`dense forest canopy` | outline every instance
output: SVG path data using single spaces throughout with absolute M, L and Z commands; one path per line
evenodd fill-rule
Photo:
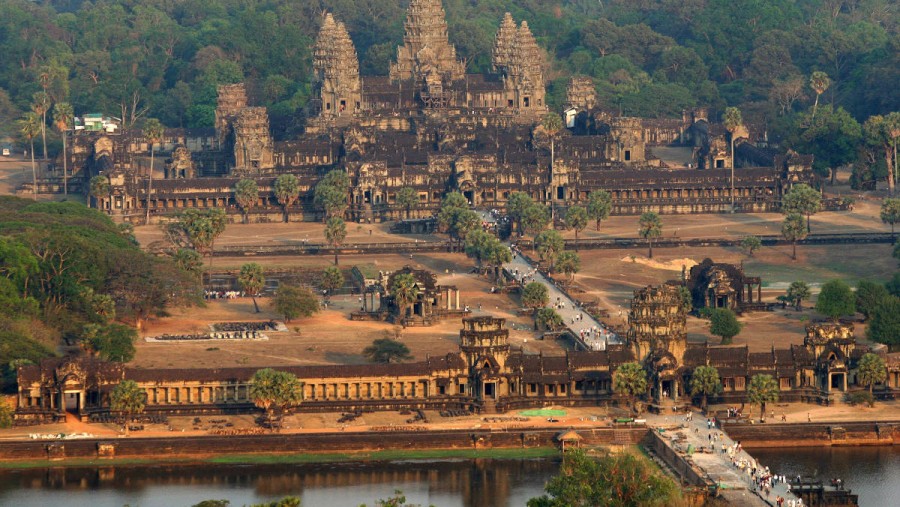
M 762 120 L 787 112 L 778 99 L 799 86 L 807 99 L 814 93 L 806 85 L 812 71 L 825 71 L 834 82 L 821 99 L 835 107 L 842 106 L 860 121 L 873 114 L 900 109 L 900 95 L 893 88 L 900 79 L 900 8 L 894 0 L 557 0 L 444 0 L 452 40 L 472 73 L 489 71 L 492 40 L 504 12 L 528 21 L 550 61 L 549 90 L 553 105 L 562 104 L 567 76 L 578 73 L 593 76 L 603 103 L 631 115 L 670 116 L 691 105 L 742 106 L 751 116 Z M 292 116 L 304 106 L 311 91 L 311 49 L 323 12 L 329 10 L 347 25 L 359 53 L 363 74 L 385 74 L 401 40 L 407 0 L 141 0 L 51 1 L 6 0 L 0 26 L 0 110 L 5 124 L 30 108 L 35 93 L 45 89 L 54 101 L 69 99 L 77 113 L 100 112 L 118 116 L 123 106 L 136 98 L 167 126 L 201 127 L 213 125 L 216 84 L 247 80 L 257 102 L 270 107 L 274 116 Z
M 41 203 L 14 197 L 0 197 L 0 360 L 1 388 L 13 381 L 16 367 L 24 361 L 35 362 L 58 351 L 63 344 L 75 345 L 107 359 L 128 360 L 134 353 L 133 340 L 137 334 L 131 327 L 118 323 L 137 324 L 148 317 L 164 314 L 169 306 L 199 301 L 199 280 L 168 257 L 155 257 L 140 250 L 128 226 L 114 224 L 108 216 L 75 202 Z

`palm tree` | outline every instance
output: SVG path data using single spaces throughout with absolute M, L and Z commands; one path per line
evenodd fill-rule
M 757 374 L 752 377 L 750 384 L 747 390 L 747 399 L 751 404 L 758 403 L 761 409 L 761 421 L 765 422 L 765 416 L 766 404 L 770 402 L 777 402 L 779 397 L 779 390 L 777 382 L 771 375 L 765 374 Z
M 143 130 L 145 138 L 150 145 L 151 159 L 150 170 L 148 174 L 147 194 L 145 203 L 146 209 L 146 214 L 145 225 L 149 225 L 150 217 L 150 205 L 154 164 L 154 144 L 161 140 L 164 133 L 164 128 L 160 121 L 154 118 L 150 118 L 145 121 Z
M 62 137 L 63 147 L 63 177 L 64 195 L 67 195 L 67 181 L 68 177 L 67 166 L 67 133 L 73 120 L 74 112 L 71 104 L 65 102 L 61 102 L 54 105 L 53 118 L 54 124 Z
M 815 91 L 816 95 L 812 117 L 815 118 L 820 95 L 827 91 L 831 84 L 831 80 L 825 72 L 816 71 L 811 74 L 810 81 L 810 87 Z
M 550 142 L 551 154 L 551 174 L 553 173 L 555 165 L 555 140 L 564 127 L 561 117 L 555 113 L 548 113 L 542 118 L 541 126 L 543 129 Z
M 334 250 L 334 261 L 335 265 L 338 265 L 338 249 L 345 239 L 347 235 L 346 226 L 344 220 L 337 216 L 333 216 L 327 221 L 324 233 L 327 242 Z
M 858 366 L 858 374 L 857 376 L 859 383 L 868 386 L 870 395 L 873 394 L 874 384 L 884 382 L 887 377 L 887 372 L 884 361 L 880 356 L 872 353 L 866 353 L 860 360 Z
M 29 140 L 30 146 L 33 187 L 33 199 L 36 200 L 37 187 L 36 178 L 36 171 L 34 153 L 34 139 L 40 132 L 40 118 L 35 112 L 27 112 L 23 118 L 19 122 L 19 129 L 22 136 Z
M 629 362 L 619 366 L 613 374 L 613 390 L 615 393 L 625 395 L 629 400 L 632 410 L 636 412 L 636 397 L 646 392 L 648 383 L 646 372 L 640 364 L 636 362 Z
M 256 181 L 251 179 L 241 179 L 235 184 L 234 191 L 235 200 L 241 209 L 244 223 L 248 223 L 248 212 L 259 200 L 259 190 Z
M 417 300 L 419 293 L 419 289 L 415 277 L 410 273 L 401 273 L 395 277 L 390 289 L 390 293 L 399 309 L 401 324 L 406 315 L 406 310 L 409 305 Z
M 134 380 L 123 380 L 114 388 L 110 395 L 111 407 L 114 410 L 126 413 L 125 428 L 125 434 L 128 435 L 129 431 L 129 424 L 134 414 L 143 413 L 146 402 L 146 393 L 142 390 Z
M 731 177 L 731 189 L 730 193 L 731 203 L 731 213 L 735 212 L 734 194 L 735 190 L 734 187 L 734 139 L 736 131 L 742 124 L 742 116 L 740 110 L 735 107 L 728 107 L 725 112 L 724 121 L 725 126 L 730 134 Z
M 297 177 L 292 174 L 282 174 L 277 177 L 274 183 L 274 191 L 276 198 L 283 208 L 284 219 L 286 223 L 289 222 L 289 214 L 288 209 L 299 197 L 299 181 Z
M 693 370 L 690 383 L 691 395 L 693 396 L 702 395 L 701 408 L 704 412 L 707 408 L 708 396 L 718 394 L 722 389 L 719 373 L 715 367 L 709 366 L 699 366 Z
M 419 204 L 419 200 L 417 192 L 412 187 L 403 187 L 397 192 L 396 201 L 397 205 L 406 210 L 406 219 L 410 219 L 411 209 Z
M 263 267 L 256 263 L 248 263 L 242 265 L 238 276 L 238 282 L 244 292 L 250 295 L 255 308 L 256 313 L 260 312 L 256 297 L 265 285 L 265 277 Z
M 644 212 L 639 219 L 639 235 L 643 238 L 648 240 L 649 250 L 648 258 L 653 259 L 652 240 L 661 236 L 662 234 L 662 223 L 658 214 L 654 212 Z
M 110 191 L 110 186 L 109 179 L 104 175 L 97 175 L 90 180 L 89 195 L 94 197 L 98 202 L 98 209 L 100 209 L 100 199 L 105 196 L 108 196 Z
M 40 131 L 43 143 L 43 159 L 46 160 L 48 156 L 47 154 L 46 133 L 46 116 L 50 109 L 51 99 L 49 95 L 46 92 L 42 91 L 34 94 L 33 96 L 34 102 L 32 106 L 32 110 L 41 117 L 40 126 Z

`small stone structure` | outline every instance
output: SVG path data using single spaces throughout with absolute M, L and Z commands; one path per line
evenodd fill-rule
M 709 259 L 704 259 L 701 263 L 691 268 L 687 284 L 692 296 L 693 307 L 697 309 L 704 308 L 726 308 L 738 313 L 755 310 L 763 310 L 767 307 L 761 302 L 761 278 L 748 276 L 743 272 L 743 267 L 725 263 L 716 263 Z M 754 302 L 754 291 L 757 297 Z

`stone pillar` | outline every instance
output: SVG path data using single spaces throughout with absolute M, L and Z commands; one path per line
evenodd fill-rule
M 455 293 L 455 298 L 456 308 L 454 309 L 458 310 L 460 309 L 459 294 L 459 290 L 456 290 Z

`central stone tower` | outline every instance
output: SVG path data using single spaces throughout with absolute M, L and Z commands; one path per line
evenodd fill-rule
M 325 17 L 314 48 L 314 61 L 315 79 L 319 90 L 320 108 L 320 116 L 327 118 L 348 115 L 361 110 L 362 96 L 358 57 L 352 41 L 343 23 L 335 21 L 330 12 Z
M 666 284 L 659 287 L 650 286 L 635 291 L 629 315 L 629 329 L 627 335 L 627 340 L 638 360 L 643 360 L 653 353 L 664 351 L 672 355 L 680 365 L 686 348 L 686 309 L 678 286 Z
M 453 81 L 463 79 L 465 70 L 463 63 L 457 60 L 455 48 L 449 43 L 447 25 L 441 0 L 411 0 L 407 13 L 405 28 L 404 44 L 398 48 L 396 63 L 391 64 L 389 73 L 391 80 L 403 80 L 414 79 L 421 82 L 427 79 L 430 74 L 436 74 L 444 81 Z

